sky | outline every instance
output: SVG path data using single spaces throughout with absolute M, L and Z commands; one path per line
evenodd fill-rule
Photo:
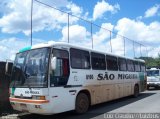
M 89 48 L 92 48 L 92 39 L 93 41 L 93 49 L 105 52 L 110 53 L 116 54 L 133 58 L 142 56 L 157 57 L 160 50 L 160 0 L 96 0 L 33 0 L 32 33 L 32 44 L 43 43 L 49 43 L 53 41 L 58 42 L 68 42 L 68 13 L 69 15 L 69 42 L 72 44 Z M 31 45 L 31 0 L 4 0 L 0 2 L 0 61 L 4 61 L 7 59 L 14 60 L 16 54 L 21 48 L 26 47 Z M 46 7 L 48 6 L 39 3 L 42 2 L 55 8 Z M 61 12 L 56 9 L 66 12 L 66 13 Z

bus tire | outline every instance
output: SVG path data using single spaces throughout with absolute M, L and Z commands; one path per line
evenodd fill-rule
M 87 112 L 89 107 L 89 100 L 88 96 L 84 93 L 80 93 L 77 95 L 75 109 L 76 113 L 82 114 L 83 113 Z
M 139 93 L 139 87 L 140 86 L 136 85 L 134 87 L 134 92 L 133 97 L 136 98 L 138 97 Z

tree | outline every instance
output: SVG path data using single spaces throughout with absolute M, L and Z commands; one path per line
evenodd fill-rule
M 146 67 L 160 67 L 160 53 L 157 58 L 147 57 L 142 57 L 138 58 L 141 59 L 145 60 L 146 64 Z
M 158 67 L 160 67 L 160 54 L 158 54 L 158 58 L 154 59 L 157 61 L 155 61 Z

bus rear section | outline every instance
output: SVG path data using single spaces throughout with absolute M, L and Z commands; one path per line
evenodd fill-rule
M 151 69 L 147 69 L 147 89 L 150 89 L 150 87 L 154 87 L 155 89 L 159 89 L 160 87 L 160 68 L 149 68 Z

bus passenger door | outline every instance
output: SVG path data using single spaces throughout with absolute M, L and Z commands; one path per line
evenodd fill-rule
M 50 79 L 50 83 L 51 87 L 54 86 L 63 86 L 67 85 L 68 80 L 69 76 L 69 60 L 67 51 L 53 49 L 55 50 L 53 50 L 54 54 L 53 52 L 53 57 L 51 59 L 51 64 Z
M 74 102 L 75 99 L 74 96 L 72 96 L 70 92 L 69 92 L 71 88 L 69 87 L 67 87 L 70 71 L 69 62 L 69 56 L 68 51 L 57 49 L 53 49 L 53 53 L 51 58 L 50 73 L 50 85 L 49 92 L 50 96 L 51 108 L 55 110 L 55 113 L 63 112 L 65 111 L 74 109 L 74 104 L 71 102 Z M 67 98 L 68 97 L 70 98 Z

